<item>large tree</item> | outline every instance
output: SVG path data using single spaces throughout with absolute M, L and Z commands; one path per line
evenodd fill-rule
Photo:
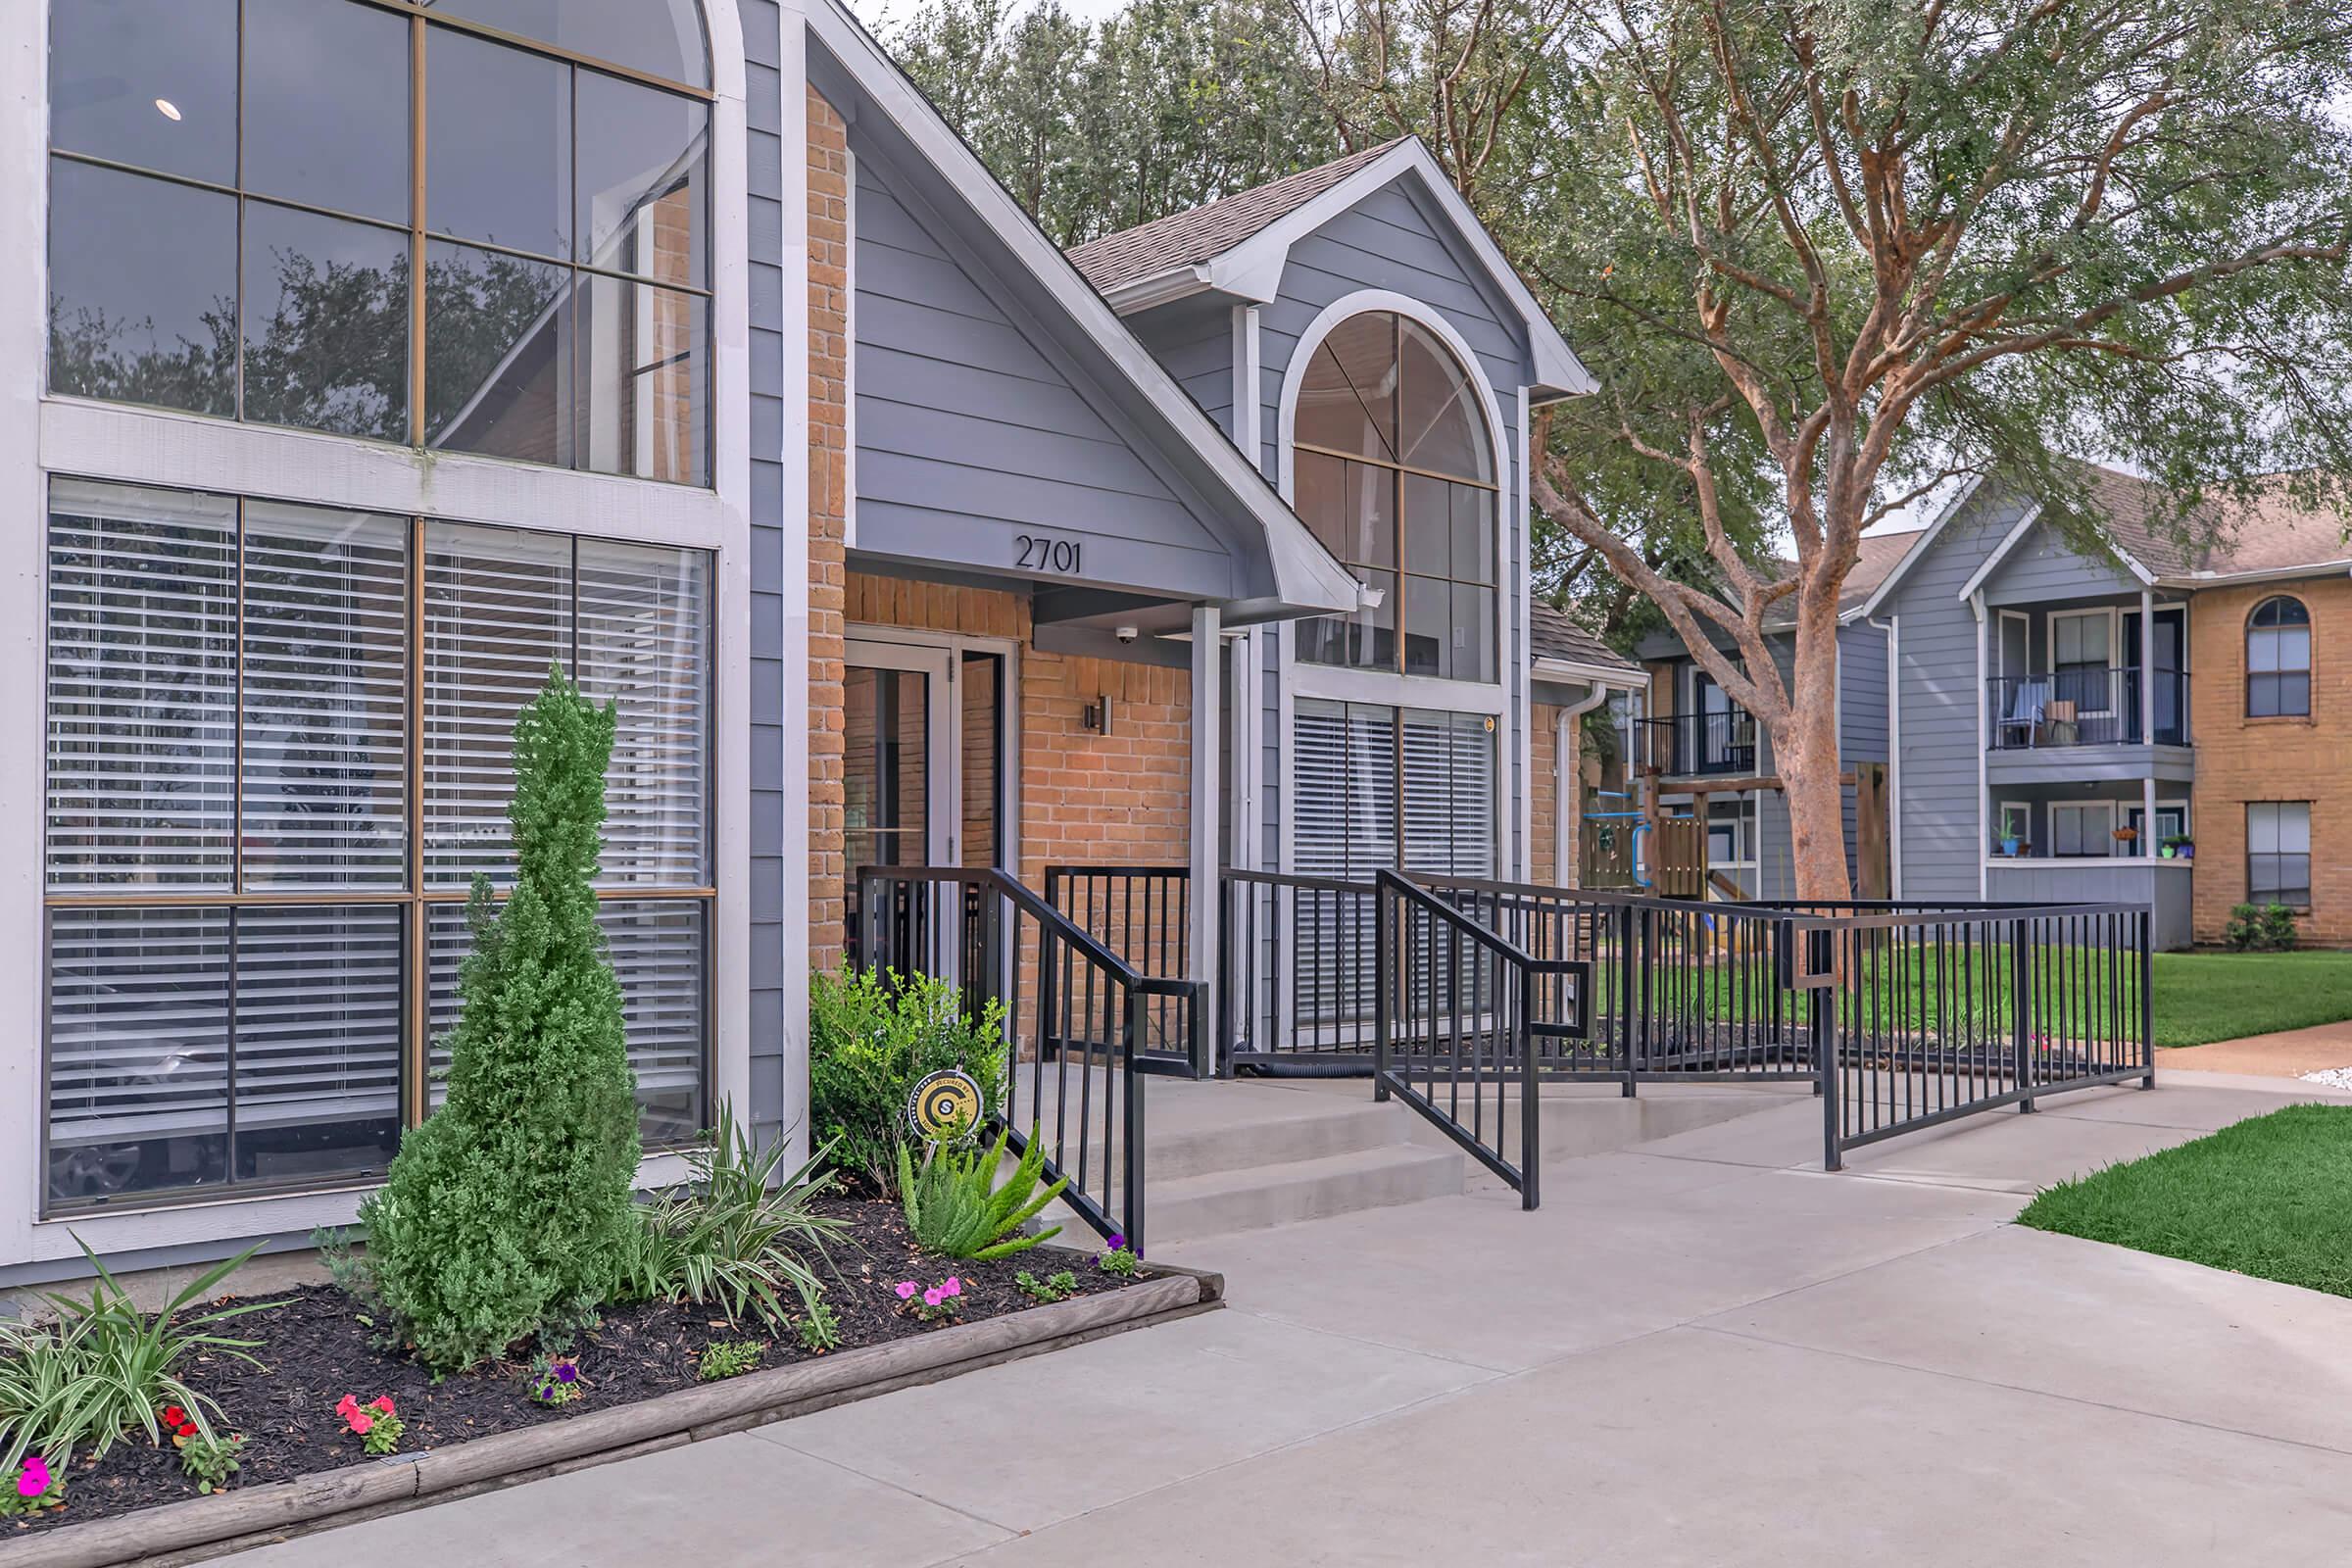
M 1697 661 L 1768 731 L 1790 810 L 1799 896 L 1846 897 L 1835 712 L 1837 606 L 1865 529 L 1965 472 L 2032 489 L 2053 523 L 2097 548 L 2082 459 L 2114 461 L 2147 475 L 2172 502 L 2158 521 L 2184 534 L 2283 469 L 2304 503 L 2344 509 L 2352 464 L 2351 291 L 2352 150 L 2340 113 L 2352 50 L 2352 0 L 1584 0 L 1528 101 L 1534 154 L 1512 239 L 1603 388 L 1552 411 L 1532 489 L 1544 515 L 1655 604 Z M 1710 570 L 1672 576 L 1621 515 L 1647 489 L 1653 527 L 1698 540 Z M 1794 566 L 1756 546 L 1759 518 L 1786 530 Z M 1793 665 L 1776 663 L 1767 628 L 1793 621 Z

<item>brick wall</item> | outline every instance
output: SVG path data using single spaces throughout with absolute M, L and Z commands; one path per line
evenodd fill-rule
M 1538 703 L 1532 707 L 1531 772 L 1529 783 L 1531 813 L 1528 869 L 1530 881 L 1550 885 L 1559 878 L 1556 852 L 1561 825 L 1556 756 L 1560 707 Z
M 2299 922 L 2307 943 L 2352 947 L 2352 776 L 2344 765 L 2352 751 L 2352 579 L 2334 575 L 2287 583 L 2200 590 L 2190 609 L 2191 721 L 2198 774 L 2193 788 L 2194 929 L 2198 942 L 2217 941 L 2231 906 L 2247 898 L 2246 803 L 2306 801 L 2311 803 L 2313 907 Z M 2308 717 L 2250 718 L 2245 715 L 2245 626 L 2260 602 L 2283 592 L 2305 604 L 2312 618 L 2312 714 Z
M 808 674 L 811 734 L 808 739 L 810 963 L 829 968 L 839 961 L 846 909 L 844 849 L 844 627 L 847 446 L 849 154 L 845 122 L 813 89 L 808 95 L 809 444 L 808 514 L 809 596 Z

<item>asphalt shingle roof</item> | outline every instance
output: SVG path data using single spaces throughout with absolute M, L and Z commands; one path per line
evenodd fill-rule
M 1581 626 L 1563 612 L 1540 602 L 1534 605 L 1530 622 L 1530 647 L 1535 658 L 1551 658 L 1624 670 L 1631 674 L 1639 674 L 1642 666 L 1611 650 L 1599 637 Z
M 1104 292 L 1183 267 L 1196 266 L 1216 258 L 1337 184 L 1398 145 L 1393 140 L 1213 202 L 1090 241 L 1067 252 L 1070 260 L 1098 291 Z

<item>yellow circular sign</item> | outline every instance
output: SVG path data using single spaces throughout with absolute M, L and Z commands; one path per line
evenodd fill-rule
M 980 1086 L 970 1074 L 958 1068 L 944 1068 L 928 1074 L 911 1089 L 907 1103 L 907 1120 L 916 1137 L 930 1143 L 954 1142 L 970 1136 L 978 1127 L 983 1109 Z

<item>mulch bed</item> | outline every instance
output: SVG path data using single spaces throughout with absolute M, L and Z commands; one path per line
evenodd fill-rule
M 399 1350 L 379 1349 L 356 1300 L 332 1286 L 311 1286 L 276 1297 L 284 1305 L 232 1320 L 223 1333 L 263 1342 L 252 1350 L 260 1367 L 216 1354 L 182 1369 L 191 1384 L 220 1401 L 215 1428 L 248 1438 L 232 1488 L 273 1482 L 367 1461 L 360 1443 L 333 1409 L 343 1395 L 392 1395 L 403 1422 L 402 1455 L 648 1398 L 696 1385 L 699 1355 L 713 1341 L 763 1340 L 762 1370 L 811 1358 L 793 1332 L 772 1336 L 755 1322 L 732 1328 L 718 1312 L 693 1303 L 656 1302 L 610 1308 L 572 1347 L 589 1393 L 564 1406 L 542 1406 L 527 1398 L 528 1355 L 435 1382 L 422 1365 Z M 849 1239 L 832 1250 L 835 1275 L 824 1298 L 839 1319 L 842 1351 L 1012 1313 L 1039 1304 L 1013 1285 L 1016 1274 L 1074 1271 L 1079 1296 L 1106 1293 L 1151 1276 L 1115 1277 L 1049 1247 L 993 1262 L 946 1261 L 920 1253 L 909 1239 L 897 1201 L 849 1199 L 818 1205 L 850 1221 Z M 7 1536 L 117 1515 L 198 1495 L 174 1448 L 152 1448 L 136 1429 L 96 1463 L 81 1452 L 65 1471 L 68 1505 L 33 1519 L 8 1521 Z M 956 1318 L 926 1324 L 904 1312 L 891 1287 L 908 1277 L 932 1286 L 953 1273 L 963 1283 L 962 1309 Z M 1094 1238 L 1066 1232 L 1055 1241 L 1085 1248 Z

